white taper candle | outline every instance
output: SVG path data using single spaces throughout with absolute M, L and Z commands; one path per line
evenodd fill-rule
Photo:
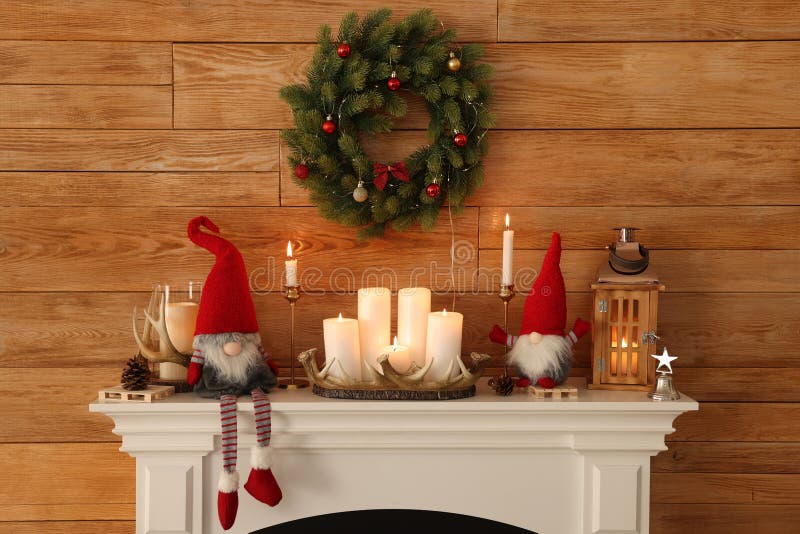
M 287 260 L 285 261 L 286 287 L 291 287 L 298 286 L 297 276 L 298 266 L 297 259 L 293 259 L 293 255 L 291 241 L 289 241 L 287 245 Z
M 503 233 L 502 266 L 502 271 L 501 284 L 505 286 L 513 285 L 513 247 L 514 231 L 510 229 L 509 222 L 509 216 L 507 212 L 505 222 L 505 229 Z

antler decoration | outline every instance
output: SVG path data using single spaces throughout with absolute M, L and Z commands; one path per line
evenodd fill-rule
M 383 375 L 365 362 L 365 366 L 367 378 L 362 381 L 357 381 L 343 372 L 344 378 L 332 377 L 329 372 L 333 365 L 344 371 L 337 360 L 333 357 L 321 371 L 315 362 L 316 348 L 301 353 L 298 357 L 310 380 L 319 387 L 333 389 L 345 388 L 366 389 L 390 389 L 436 391 L 445 389 L 463 389 L 474 385 L 491 359 L 489 355 L 475 352 L 471 354 L 472 366 L 468 369 L 459 357 L 456 361 L 461 371 L 455 376 L 450 376 L 455 365 L 452 362 L 444 379 L 424 382 L 424 377 L 432 366 L 433 358 L 429 359 L 424 367 L 420 368 L 414 364 L 404 373 L 399 373 L 390 365 L 388 353 L 380 355 L 377 360 L 381 367 Z
M 165 320 L 166 301 L 163 294 L 159 296 L 160 292 L 157 287 L 153 292 L 147 309 L 143 311 L 145 320 L 141 336 L 138 331 L 137 309 L 134 305 L 132 320 L 133 320 L 133 334 L 142 356 L 155 363 L 169 362 L 188 367 L 192 355 L 180 353 L 174 346 L 168 336 Z M 152 329 L 157 333 L 157 341 L 153 339 Z

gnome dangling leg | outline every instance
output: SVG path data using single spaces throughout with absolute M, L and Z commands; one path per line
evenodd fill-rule
M 218 510 L 220 523 L 226 531 L 234 524 L 238 507 L 239 474 L 236 469 L 237 459 L 237 396 L 251 394 L 254 402 L 258 445 L 253 449 L 251 473 L 244 488 L 257 499 L 271 506 L 278 504 L 283 496 L 271 469 L 272 464 L 269 446 L 271 431 L 271 406 L 265 391 L 277 384 L 276 367 L 263 349 L 246 271 L 241 254 L 233 244 L 219 236 L 201 231 L 201 226 L 218 233 L 216 225 L 206 217 L 198 217 L 189 222 L 188 233 L 190 240 L 216 255 L 216 261 L 204 285 L 197 319 L 194 342 L 194 352 L 188 371 L 188 382 L 201 397 L 219 398 L 222 436 L 223 469 L 219 479 Z
M 223 529 L 227 530 L 234 524 L 238 508 L 238 497 L 239 475 L 237 468 L 237 450 L 238 446 L 237 425 L 237 397 L 233 395 L 221 395 L 220 400 L 220 411 L 222 438 L 223 470 L 218 481 L 218 516 Z
M 252 449 L 251 460 L 251 471 L 244 488 L 256 499 L 271 506 L 277 505 L 282 498 L 282 493 L 272 472 L 272 454 L 269 446 L 271 437 L 271 406 L 268 396 L 258 387 L 252 393 L 255 415 L 255 421 L 257 436 L 257 445 Z
M 498 325 L 494 325 L 489 337 L 494 342 L 511 347 L 509 354 L 509 363 L 515 366 L 521 378 L 517 386 L 526 386 L 532 382 L 546 388 L 551 388 L 564 382 L 569 375 L 572 364 L 572 353 L 574 344 L 591 328 L 590 324 L 578 317 L 570 334 L 564 335 L 566 323 L 566 295 L 563 277 L 560 268 L 561 242 L 559 233 L 553 233 L 550 246 L 543 261 L 542 267 L 525 301 L 520 336 L 511 336 Z

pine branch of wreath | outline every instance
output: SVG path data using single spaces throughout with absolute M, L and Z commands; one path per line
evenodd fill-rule
M 341 21 L 336 40 L 328 26 L 321 26 L 317 36 L 318 43 L 304 83 L 283 87 L 279 94 L 292 108 L 296 128 L 282 131 L 282 138 L 290 149 L 289 162 L 294 166 L 296 183 L 308 190 L 323 217 L 351 226 L 360 227 L 359 238 L 382 236 L 388 225 L 399 232 L 417 223 L 427 231 L 435 226 L 441 205 L 446 201 L 456 214 L 483 180 L 482 160 L 488 149 L 484 134 L 495 122 L 487 107 L 492 91 L 487 81 L 492 71 L 491 66 L 478 62 L 483 52 L 481 45 L 468 44 L 456 48 L 454 30 L 444 29 L 431 10 L 419 10 L 394 25 L 390 20 L 391 10 L 379 9 L 359 18 L 356 13 L 348 13 Z M 399 91 L 420 95 L 424 99 L 430 120 L 427 131 L 430 143 L 418 148 L 400 162 L 374 162 L 364 150 L 358 137 L 391 132 L 394 119 L 405 116 L 409 108 Z

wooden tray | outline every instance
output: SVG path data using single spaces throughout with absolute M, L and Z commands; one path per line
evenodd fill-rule
M 386 389 L 331 388 L 323 387 L 314 384 L 311 391 L 316 395 L 328 398 L 359 400 L 454 400 L 472 397 L 477 393 L 474 385 L 460 389 L 428 390 Z

